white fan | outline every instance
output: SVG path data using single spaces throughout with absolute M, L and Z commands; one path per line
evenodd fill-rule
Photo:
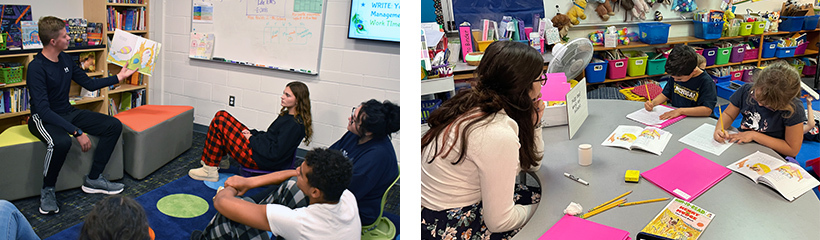
M 549 63 L 547 73 L 553 73 L 564 72 L 568 80 L 574 79 L 582 73 L 592 58 L 593 54 L 593 47 L 592 43 L 589 39 L 579 38 L 571 41 L 567 44 L 563 44 L 559 43 L 554 46 L 552 53 L 554 57 Z

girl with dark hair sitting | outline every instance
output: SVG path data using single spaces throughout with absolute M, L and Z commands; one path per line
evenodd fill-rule
M 353 163 L 353 175 L 351 183 L 348 189 L 356 196 L 362 227 L 376 222 L 381 210 L 381 200 L 383 195 L 392 182 L 399 176 L 398 161 L 390 136 L 399 130 L 399 106 L 387 101 L 381 102 L 371 99 L 354 108 L 351 113 L 346 133 L 329 148 L 339 150 Z

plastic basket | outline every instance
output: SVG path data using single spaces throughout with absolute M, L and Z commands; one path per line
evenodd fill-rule
M 436 99 L 432 100 L 423 100 L 421 103 L 421 123 L 425 123 L 432 112 L 439 107 L 442 102 L 442 100 Z
M 797 61 L 799 62 L 796 64 L 789 64 L 796 69 L 798 73 L 802 73 L 803 69 L 804 69 L 805 63 L 801 61 Z
M 818 23 L 818 19 L 820 19 L 820 15 L 812 15 L 810 16 L 805 16 L 804 19 L 802 29 L 805 30 L 815 30 L 817 27 Z
M 732 82 L 733 82 L 742 86 L 746 82 L 738 81 L 728 81 L 726 82 L 717 83 L 716 85 L 717 95 L 722 98 L 726 99 L 730 99 L 731 95 L 737 90 L 729 88 Z
M 638 23 L 640 34 L 640 41 L 649 44 L 662 44 L 667 43 L 669 32 L 669 27 L 672 25 L 670 24 L 655 22 L 650 22 L 646 23 Z
M 625 59 L 610 60 L 608 61 L 607 76 L 610 79 L 619 79 L 624 78 L 626 77 L 627 69 L 627 58 L 623 58 Z
M 585 71 L 586 78 L 589 83 L 597 83 L 604 82 L 606 78 L 607 66 L 608 65 L 606 60 L 603 60 L 603 62 L 589 63 L 586 68 Z
M 784 31 L 789 32 L 798 31 L 802 29 L 805 16 L 783 16 L 781 17 L 782 21 L 779 25 L 778 30 L 780 31 Z
M 775 56 L 778 58 L 782 58 L 793 57 L 795 53 L 795 51 L 797 47 L 776 47 L 776 51 Z
M 756 21 L 753 23 L 752 34 L 761 34 L 765 32 L 766 28 L 766 21 Z
M 628 57 L 628 61 L 627 74 L 630 76 L 638 76 L 645 75 L 646 73 L 647 62 L 648 56 L 637 56 L 642 55 L 641 52 L 635 51 L 624 51 L 624 54 Z
M 767 41 L 763 43 L 763 47 L 761 55 L 761 58 L 770 58 L 774 57 L 777 49 L 776 48 L 777 42 L 773 41 L 769 42 Z
M 728 47 L 724 48 L 719 48 L 717 51 L 717 55 L 714 64 L 716 65 L 720 65 L 727 64 L 729 61 L 731 55 L 732 49 L 731 47 Z
M 755 79 L 753 79 L 754 75 L 760 70 L 757 68 L 753 68 L 755 69 L 747 69 L 743 71 L 743 76 L 741 80 L 744 82 L 751 82 Z
M 650 52 L 646 54 L 648 54 L 648 58 L 647 63 L 648 61 L 646 68 L 646 75 L 656 75 L 663 74 L 665 71 L 665 65 L 667 61 L 667 59 L 666 58 L 662 58 L 651 60 L 654 56 L 658 55 L 660 53 Z
M 757 59 L 758 57 L 759 49 L 757 48 L 752 48 L 754 49 L 749 49 L 745 50 L 744 55 L 744 60 L 750 60 Z
M 619 92 L 623 94 L 626 98 L 627 100 L 644 102 L 648 100 L 646 99 L 648 98 L 642 97 L 632 92 L 632 89 L 634 89 L 634 87 L 630 87 L 632 88 L 627 88 L 619 90 Z
M 721 37 L 722 29 L 723 25 L 723 21 L 715 22 L 707 22 L 693 21 L 694 25 L 695 38 L 706 39 L 716 39 Z
M 727 37 L 731 37 L 738 36 L 740 28 L 740 25 L 730 25 L 726 31 L 724 31 L 722 36 Z
M 730 77 L 731 81 L 737 81 L 742 80 L 744 70 L 739 70 L 738 71 L 734 71 L 730 72 Z
M 16 67 L 0 68 L 0 82 L 2 82 L 8 84 L 21 82 L 23 78 L 23 66 L 20 66 Z
M 719 83 L 723 82 L 730 81 L 730 80 L 732 76 L 730 75 L 720 77 L 712 75 L 710 75 L 715 83 Z
M 804 54 L 806 49 L 808 45 L 808 43 L 803 43 L 799 45 L 795 48 L 794 55 L 802 55 Z
M 0 42 L 0 50 L 7 50 L 7 46 L 6 44 L 8 40 L 8 33 L 2 33 L 1 35 L 0 33 L 0 38 L 1 36 L 3 40 L 1 44 Z
M 737 46 L 735 46 L 732 48 L 730 57 L 729 61 L 734 63 L 743 61 L 745 57 L 745 46 L 741 45 Z
M 742 22 L 740 25 L 739 35 L 742 36 L 747 36 L 751 34 L 754 26 L 753 22 Z
M 818 65 L 813 65 L 809 66 L 804 66 L 802 73 L 802 74 L 807 76 L 811 76 L 815 75 L 816 71 L 816 66 Z
M 706 65 L 709 66 L 714 65 L 717 56 L 718 48 L 705 48 L 702 53 L 706 61 Z

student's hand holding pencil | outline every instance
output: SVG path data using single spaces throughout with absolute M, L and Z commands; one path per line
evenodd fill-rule
M 647 112 L 648 111 L 652 111 L 655 105 L 654 104 L 651 100 L 649 100 L 645 102 L 644 106 Z

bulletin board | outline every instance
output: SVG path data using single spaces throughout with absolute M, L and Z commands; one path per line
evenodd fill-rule
M 318 74 L 326 9 L 326 0 L 193 0 L 192 5 L 213 6 L 207 13 L 208 18 L 201 18 L 206 15 L 197 11 L 202 9 L 193 7 L 191 31 L 195 33 L 214 33 L 214 39 L 212 57 L 209 61 L 213 61 L 314 75 Z

